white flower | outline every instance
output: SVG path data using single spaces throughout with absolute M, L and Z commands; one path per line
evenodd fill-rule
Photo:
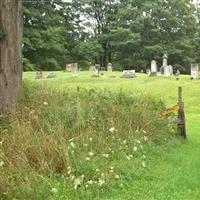
M 48 105 L 48 103 L 46 102 L 42 103 L 45 105 Z
M 4 144 L 3 143 L 3 141 L 0 141 L 0 145 Z
M 89 187 L 87 183 L 85 186 L 87 189 Z
M 125 140 L 124 139 L 123 144 L 126 144 L 128 142 Z
M 146 134 L 146 131 L 144 129 L 143 132 L 144 133 Z
M 137 140 L 137 143 L 140 144 L 141 143 L 140 140 Z
M 142 165 L 145 169 L 146 165 L 145 160 L 144 162 L 143 160 Z
M 74 142 L 70 142 L 71 147 L 74 148 L 75 148 L 75 143 Z
M 115 176 L 116 179 L 119 179 L 120 177 L 117 173 Z
M 113 171 L 111 168 L 110 173 L 114 173 L 114 169 Z
M 99 172 L 99 169 L 96 169 L 96 172 Z
M 89 152 L 88 155 L 92 157 L 93 155 L 94 157 L 94 153 L 93 152 Z
M 148 137 L 146 136 L 144 136 L 144 141 L 148 141 Z
M 78 189 L 76 188 L 81 185 L 81 180 L 78 178 L 77 177 L 74 181 L 74 189 Z
M 56 193 L 58 192 L 57 188 L 53 188 L 52 187 L 51 192 Z
M 135 145 L 133 149 L 136 153 L 137 150 L 137 147 Z
M 105 182 L 103 179 L 99 179 L 98 183 L 101 187 Z
M 111 133 L 115 132 L 115 128 L 113 127 L 112 126 L 109 130 L 110 133 L 111 131 Z
M 109 156 L 109 154 L 102 154 L 103 157 L 108 158 Z
M 115 168 L 112 166 L 109 168 L 112 170 Z
M 86 157 L 86 160 L 89 161 L 90 159 L 90 157 Z
M 91 181 L 90 179 L 87 183 L 90 185 L 94 184 L 93 183 L 92 179 Z
M 3 167 L 4 163 L 5 165 L 4 161 L 0 161 L 0 167 Z
M 89 141 L 92 142 L 93 140 L 92 136 L 91 138 L 90 136 Z
M 128 156 L 125 157 L 129 160 L 132 159 Z

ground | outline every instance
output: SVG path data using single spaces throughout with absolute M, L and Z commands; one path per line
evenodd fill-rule
M 172 149 L 167 151 L 163 149 L 158 159 L 152 159 L 152 166 L 150 170 L 138 175 L 134 180 L 127 180 L 127 186 L 120 189 L 114 190 L 103 197 L 98 197 L 98 193 L 96 199 L 118 200 L 127 199 L 134 199 L 151 200 L 155 199 L 160 200 L 197 200 L 200 196 L 200 169 L 200 158 L 200 108 L 199 104 L 200 100 L 200 80 L 190 80 L 189 76 L 183 75 L 178 82 L 174 77 L 169 78 L 159 77 L 148 77 L 144 74 L 137 74 L 137 77 L 132 79 L 124 79 L 120 78 L 121 72 L 106 73 L 102 76 L 98 78 L 92 78 L 90 72 L 80 72 L 79 77 L 75 78 L 71 76 L 71 73 L 57 72 L 57 77 L 54 79 L 36 80 L 42 84 L 46 84 L 50 87 L 61 88 L 65 90 L 72 88 L 76 89 L 78 85 L 80 88 L 103 88 L 111 90 L 124 90 L 130 93 L 146 93 L 158 99 L 165 101 L 168 107 L 175 105 L 177 102 L 177 94 L 178 86 L 182 86 L 183 90 L 183 100 L 185 104 L 185 108 L 187 132 L 188 139 L 180 145 L 176 146 Z M 35 76 L 35 72 L 26 72 L 24 75 L 24 79 L 30 79 L 34 80 Z M 45 76 L 48 75 L 46 71 Z M 110 77 L 114 75 L 116 77 Z

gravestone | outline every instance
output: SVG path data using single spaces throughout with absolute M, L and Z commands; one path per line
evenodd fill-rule
M 134 78 L 136 75 L 135 70 L 124 70 L 122 74 L 121 78 Z
M 42 79 L 43 78 L 43 74 L 42 71 L 38 71 L 37 70 L 35 79 Z
M 171 65 L 169 65 L 170 76 L 173 76 L 173 66 Z
M 95 66 L 94 65 L 89 67 L 89 71 L 94 72 L 95 70 Z
M 49 72 L 47 78 L 55 78 L 56 77 L 56 73 L 54 72 Z
M 72 67 L 72 75 L 73 77 L 77 77 L 79 75 L 79 71 L 77 63 L 75 63 Z
M 165 67 L 168 66 L 168 62 L 167 61 L 168 57 L 167 54 L 164 54 L 163 57 L 163 65 L 161 66 Z
M 178 69 L 175 75 L 176 75 L 176 80 L 179 80 L 180 72 Z
M 154 60 L 152 60 L 151 63 L 151 76 L 157 76 L 157 62 Z
M 198 75 L 199 71 L 199 67 L 198 64 L 191 64 L 191 79 L 198 79 L 199 73 Z
M 161 65 L 160 70 L 161 75 L 164 75 L 164 66 L 162 66 Z
M 76 63 L 69 63 L 71 64 L 66 64 L 66 67 L 65 68 L 67 72 L 72 72 L 72 71 L 74 67 L 78 67 L 78 64 Z
M 112 71 L 112 63 L 108 63 L 107 66 L 107 71 L 113 72 Z
M 95 76 L 99 76 L 100 70 L 101 68 L 100 64 L 95 64 L 95 69 L 94 74 Z
M 164 76 L 166 77 L 170 77 L 171 76 L 170 73 L 170 67 L 169 66 L 165 66 L 164 69 Z
M 147 68 L 146 73 L 149 77 L 151 75 L 151 71 L 152 70 L 148 69 Z

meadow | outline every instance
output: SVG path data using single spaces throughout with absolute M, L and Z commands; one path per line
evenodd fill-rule
M 199 105 L 200 93 L 200 80 L 190 80 L 188 76 L 181 76 L 179 82 L 173 77 L 169 78 L 159 77 L 149 77 L 145 74 L 137 74 L 137 78 L 129 79 L 120 78 L 121 72 L 106 72 L 100 78 L 92 78 L 90 72 L 80 72 L 79 77 L 72 77 L 71 73 L 57 72 L 56 79 L 35 80 L 35 72 L 27 72 L 23 74 L 24 84 L 21 100 L 14 114 L 8 118 L 9 126 L 1 130 L 2 147 L 1 156 L 4 162 L 1 178 L 2 199 L 63 199 L 80 199 L 89 200 L 95 199 L 118 200 L 126 199 L 157 200 L 163 199 L 176 200 L 198 200 L 200 195 L 200 158 L 200 128 L 199 124 L 200 118 L 200 109 Z M 183 99 L 185 106 L 187 133 L 188 137 L 186 141 L 178 137 L 174 123 L 175 115 L 168 119 L 161 119 L 157 113 L 177 104 L 178 86 L 183 86 Z M 2 124 L 7 120 L 2 119 Z

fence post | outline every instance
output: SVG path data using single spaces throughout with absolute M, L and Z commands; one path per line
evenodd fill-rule
M 185 120 L 184 105 L 184 104 L 182 100 L 182 87 L 178 87 L 178 107 L 179 105 L 178 114 L 178 131 L 180 135 L 181 136 L 185 139 L 186 139 L 186 135 Z

